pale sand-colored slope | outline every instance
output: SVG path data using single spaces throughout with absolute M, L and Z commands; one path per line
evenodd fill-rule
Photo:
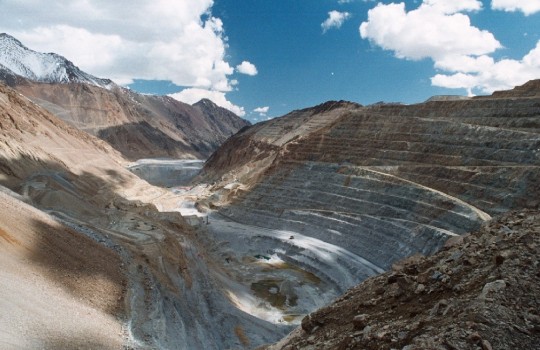
M 119 258 L 109 250 L 61 225 L 44 213 L 7 194 L 9 190 L 4 190 L 0 196 L 0 348 L 5 349 L 121 349 L 124 339 L 121 319 L 122 313 L 124 277 L 119 269 L 120 263 Z
M 21 197 L 0 185 L 0 281 L 0 349 L 72 349 L 76 348 L 109 349 L 121 348 L 124 341 L 122 325 L 126 316 L 124 302 L 126 282 L 121 259 L 117 254 L 83 235 L 60 224 L 42 211 L 23 202 Z M 127 182 L 135 181 L 133 176 L 122 168 L 123 159 L 105 143 L 72 128 L 6 87 L 0 85 L 0 183 L 27 196 L 24 200 L 40 207 L 80 215 L 83 220 L 94 214 L 92 205 L 114 195 L 113 189 Z M 141 192 L 137 187 L 133 192 Z

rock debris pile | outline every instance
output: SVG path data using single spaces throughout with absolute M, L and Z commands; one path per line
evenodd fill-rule
M 302 324 L 285 339 L 267 349 L 397 349 L 409 350 L 420 349 L 537 349 L 540 345 L 540 229 L 540 212 L 528 210 L 508 213 L 483 225 L 479 230 L 471 234 L 450 238 L 440 252 L 430 257 L 416 255 L 394 264 L 391 271 L 365 281 L 345 294 L 330 306 L 310 314 L 303 319 Z

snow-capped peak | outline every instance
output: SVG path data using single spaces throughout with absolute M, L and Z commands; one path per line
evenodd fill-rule
M 5 33 L 0 33 L 0 67 L 7 69 L 14 73 L 23 77 L 34 81 L 50 83 L 68 83 L 72 82 L 85 83 L 107 88 L 114 84 L 111 80 L 98 78 L 82 71 L 70 61 L 59 55 L 52 53 L 40 53 L 32 50 L 23 45 L 20 41 Z

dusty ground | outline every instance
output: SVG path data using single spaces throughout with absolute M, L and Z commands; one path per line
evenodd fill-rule
M 5 349 L 93 349 L 98 348 L 121 349 L 125 339 L 123 324 L 125 316 L 123 303 L 126 283 L 119 257 L 111 251 L 68 228 L 59 224 L 54 219 L 1 191 L 0 196 L 0 288 L 0 348 Z

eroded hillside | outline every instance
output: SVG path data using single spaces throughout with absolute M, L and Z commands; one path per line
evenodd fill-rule
M 37 83 L 26 80 L 13 85 L 18 91 L 70 124 L 106 141 L 126 157 L 131 160 L 156 157 L 187 158 L 205 159 L 227 138 L 249 123 L 208 101 L 212 106 L 213 110 L 203 109 L 197 105 L 191 106 L 166 96 L 144 95 L 116 86 L 106 89 L 99 87 L 80 83 L 60 84 L 49 84 Z
M 128 161 L 109 144 L 70 125 L 8 87 L 0 85 L 0 177 L 2 204 L 0 211 L 1 282 L 10 287 L 0 289 L 2 305 L 0 345 L 8 348 L 63 347 L 71 348 L 198 349 L 251 348 L 277 341 L 296 326 L 303 325 L 278 346 L 293 348 L 340 348 L 411 346 L 492 346 L 496 341 L 518 347 L 535 338 L 537 276 L 531 274 L 538 251 L 534 210 L 487 225 L 492 218 L 515 208 L 538 208 L 540 168 L 540 84 L 536 81 L 510 91 L 473 99 L 437 99 L 418 105 L 379 104 L 365 107 L 349 102 L 330 102 L 241 130 L 214 153 L 193 187 L 155 188 L 127 170 Z M 430 255 L 449 241 L 465 241 L 432 258 L 419 257 L 393 267 L 393 271 L 374 279 L 404 257 L 418 253 Z M 495 336 L 488 328 L 498 316 L 514 327 Z M 203 101 L 192 108 L 213 115 L 215 106 Z M 188 169 L 179 162 L 161 160 L 152 166 L 175 164 L 180 175 Z M 85 85 L 65 85 L 74 89 L 90 90 L 92 98 L 104 92 Z M 69 100 L 70 93 L 50 84 L 56 98 Z M 115 102 L 107 97 L 102 111 L 115 111 Z M 447 328 L 439 337 L 439 327 L 423 327 L 429 320 Z M 340 306 L 315 312 L 337 298 Z M 484 316 L 471 320 L 473 313 L 457 311 L 472 308 Z M 411 303 L 416 297 L 429 305 L 429 310 Z M 367 278 L 367 282 L 340 298 L 345 291 Z M 160 107 L 151 103 L 158 97 L 146 98 L 140 105 Z M 493 287 L 480 302 L 470 300 Z M 527 306 L 508 311 L 515 301 Z M 142 147 L 146 142 L 136 137 L 131 141 Z M 74 322 L 73 312 L 87 315 Z M 461 237 L 469 232 L 480 229 L 481 234 Z M 52 318 L 57 302 L 64 306 Z M 108 115 L 96 113 L 96 122 Z M 18 296 L 30 296 L 26 305 Z M 455 324 L 444 323 L 448 314 Z M 21 329 L 32 333 L 21 338 Z M 371 296 L 366 301 L 358 292 Z M 41 314 L 33 315 L 37 304 Z M 520 295 L 518 289 L 531 289 Z
M 284 260 L 314 273 L 339 293 L 379 271 L 388 270 L 395 261 L 416 253 L 431 254 L 437 251 L 448 239 L 477 229 L 491 217 L 516 208 L 536 208 L 540 201 L 540 87 L 537 80 L 511 91 L 473 99 L 432 101 L 415 105 L 381 104 L 364 107 L 345 102 L 330 102 L 247 128 L 227 141 L 209 160 L 200 178 L 213 182 L 212 195 L 199 201 L 200 207 L 216 208 L 219 215 L 237 223 L 284 233 L 274 237 L 242 236 L 246 251 L 268 246 Z M 328 244 L 325 253 L 306 248 L 307 239 Z
M 69 125 L 6 86 L 0 85 L 0 180 L 1 195 L 0 219 L 1 281 L 0 298 L 2 305 L 0 347 L 6 349 L 79 348 L 83 349 L 132 347 L 138 349 L 215 349 L 265 343 L 276 339 L 287 330 L 238 310 L 229 299 L 223 284 L 214 275 L 220 271 L 206 256 L 206 248 L 198 244 L 194 229 L 188 226 L 175 208 L 178 199 L 171 192 L 149 185 L 126 169 L 127 161 L 107 143 Z M 164 202 L 174 203 L 168 212 L 159 212 L 155 205 Z

